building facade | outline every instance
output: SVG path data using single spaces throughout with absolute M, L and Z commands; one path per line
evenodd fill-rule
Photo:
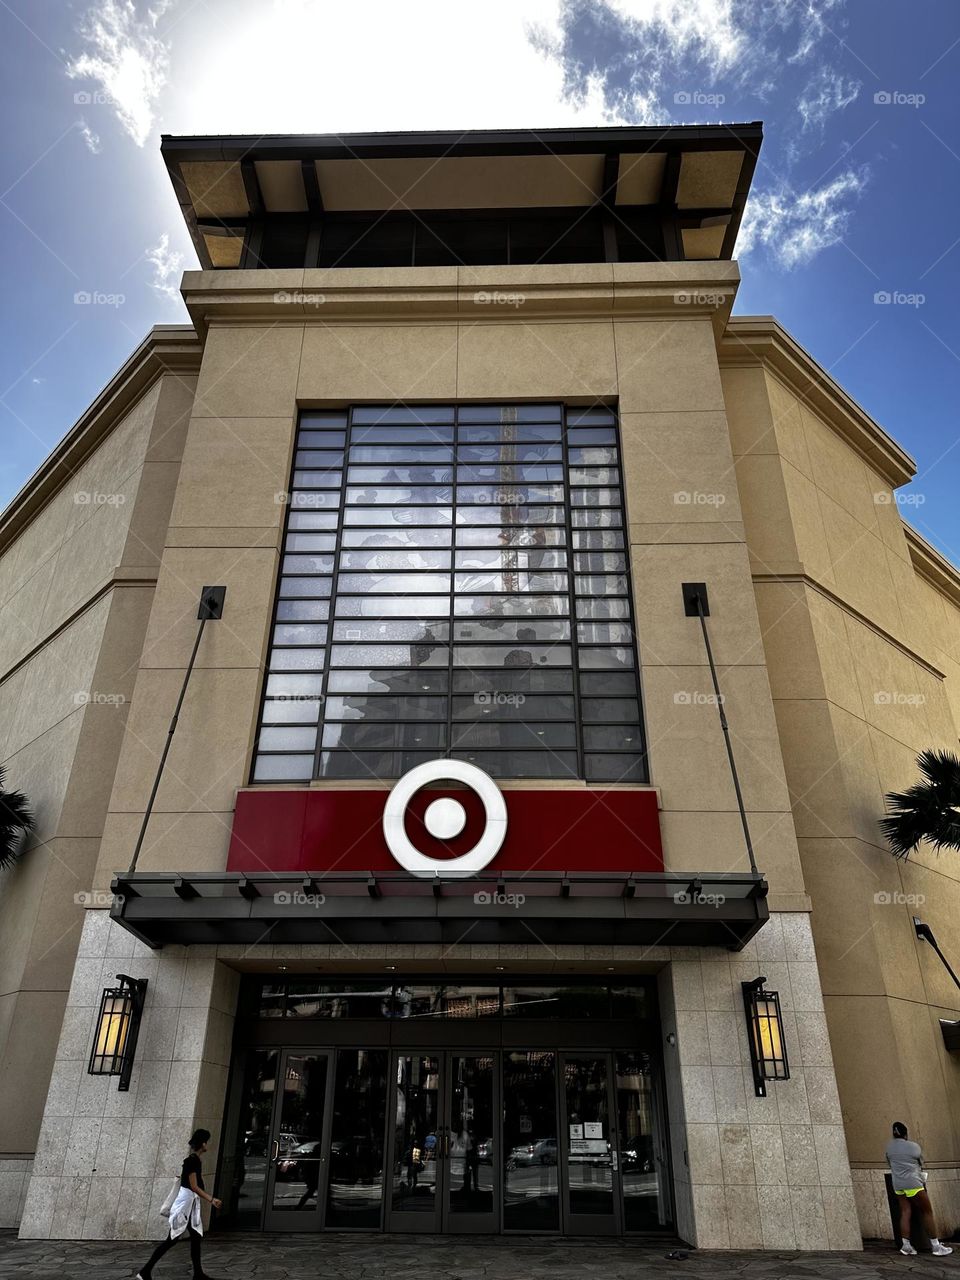
M 0 879 L 0 1061 L 14 1106 L 0 1116 L 0 1222 L 31 1238 L 155 1238 L 160 1204 L 192 1127 L 210 1128 L 224 1228 L 672 1235 L 704 1248 L 848 1249 L 891 1231 L 881 1154 L 891 1120 L 904 1119 L 924 1146 L 942 1235 L 960 1221 L 960 1066 L 940 1030 L 959 1015 L 956 990 L 911 922 L 922 915 L 947 955 L 960 956 L 960 890 L 952 858 L 925 850 L 899 864 L 879 836 L 884 794 L 913 782 L 918 750 L 957 747 L 960 700 L 960 573 L 901 520 L 895 494 L 915 473 L 914 463 L 770 317 L 731 317 L 739 277 L 732 250 L 760 144 L 760 126 L 445 135 L 163 139 L 163 153 L 202 263 L 181 285 L 192 324 L 155 329 L 0 518 L 0 761 L 40 815 L 32 845 Z M 128 1086 L 90 1070 L 103 993 L 121 974 L 147 983 Z M 750 1030 L 744 984 L 779 994 L 772 1040 Z M 213 586 L 226 587 L 221 616 L 198 623 Z M 758 1081 L 755 1046 L 783 1050 Z

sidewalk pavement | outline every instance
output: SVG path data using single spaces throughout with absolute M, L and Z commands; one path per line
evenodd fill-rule
M 684 1249 L 685 1259 L 666 1258 L 675 1246 L 628 1240 L 558 1238 L 341 1234 L 265 1236 L 223 1233 L 204 1240 L 204 1269 L 216 1280 L 482 1280 L 656 1280 L 674 1275 L 681 1280 L 891 1280 L 901 1275 L 932 1280 L 960 1276 L 960 1247 L 950 1258 L 904 1257 L 891 1245 L 873 1245 L 861 1253 L 700 1252 Z M 150 1244 L 106 1241 L 21 1241 L 9 1232 L 0 1234 L 0 1280 L 131 1280 L 150 1254 Z M 178 1280 L 189 1276 L 189 1249 L 183 1243 L 158 1264 L 154 1280 Z

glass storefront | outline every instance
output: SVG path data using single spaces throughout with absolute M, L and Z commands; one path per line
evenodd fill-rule
M 664 1231 L 670 1228 L 669 1174 L 656 1047 L 659 1037 L 652 989 L 539 983 L 517 986 L 315 982 L 297 978 L 282 982 L 250 978 L 244 984 L 218 1188 L 226 1206 L 220 1225 L 233 1230 L 304 1231 L 356 1229 L 425 1232 L 542 1232 L 587 1235 Z

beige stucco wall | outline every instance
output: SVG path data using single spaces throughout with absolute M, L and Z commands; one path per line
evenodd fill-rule
M 0 551 L 0 759 L 7 770 L 7 785 L 25 791 L 37 815 L 37 831 L 20 863 L 0 874 L 0 1074 L 16 1103 L 0 1113 L 0 1226 L 15 1225 L 27 1161 L 34 1152 L 98 849 L 159 562 L 159 552 L 175 486 L 193 380 L 171 375 L 155 380 L 21 532 Z
M 690 579 L 714 583 L 711 622 L 717 659 L 724 667 L 728 716 L 735 729 L 745 798 L 760 863 L 781 906 L 806 906 L 753 596 L 714 338 L 737 284 L 734 264 L 188 273 L 183 284 L 192 316 L 205 338 L 202 368 L 141 666 L 97 871 L 97 886 L 105 889 L 134 837 L 191 644 L 197 591 L 205 581 L 228 585 L 224 621 L 208 628 L 139 867 L 216 870 L 224 865 L 235 792 L 247 779 L 278 554 L 297 407 L 371 400 L 556 399 L 617 402 L 622 416 L 625 480 L 651 771 L 660 790 L 666 859 L 676 869 L 743 870 L 748 865 L 698 624 L 683 615 L 679 584 Z M 691 286 L 706 275 L 714 310 L 690 307 Z M 516 306 L 476 302 L 497 295 L 523 299 Z
M 626 496 L 651 780 L 658 789 L 667 865 L 693 871 L 747 869 L 746 854 L 698 623 L 683 616 L 680 583 L 705 580 L 710 594 L 710 629 L 759 866 L 769 879 L 774 921 L 741 959 L 696 953 L 594 954 L 592 960 L 663 965 L 680 1055 L 671 1116 L 689 1236 L 699 1244 L 819 1248 L 853 1244 L 852 1194 L 866 1235 L 886 1231 L 877 1183 L 889 1120 L 906 1119 L 933 1163 L 943 1230 L 960 1214 L 958 1066 L 943 1050 L 936 1018 L 958 1015 L 955 994 L 930 951 L 916 946 L 909 918 L 917 911 L 932 925 L 948 953 L 960 956 L 957 875 L 948 855 L 920 854 L 904 866 L 891 860 L 876 827 L 884 792 L 910 782 L 916 751 L 927 745 L 956 746 L 960 685 L 956 603 L 919 576 L 891 491 L 894 446 L 856 444 L 849 404 L 832 416 L 768 362 L 716 352 L 737 281 L 733 264 L 313 272 L 187 273 L 184 292 L 205 348 L 190 410 L 179 461 L 166 456 L 162 482 L 137 486 L 134 507 L 152 534 L 103 532 L 144 582 L 113 596 L 108 616 L 84 614 L 90 634 L 70 655 L 128 653 L 129 703 L 109 717 L 113 755 L 97 773 L 103 834 L 85 818 L 88 886 L 103 890 L 128 863 L 194 637 L 200 586 L 227 584 L 225 618 L 207 628 L 140 862 L 141 870 L 220 870 L 225 864 L 235 793 L 248 777 L 297 409 L 367 400 L 562 399 L 616 403 L 621 414 Z M 53 1144 L 35 1181 L 35 1234 L 151 1233 L 150 1202 L 170 1151 L 139 1159 L 132 1127 L 125 1147 L 135 1185 L 111 1184 L 106 1209 L 84 1183 L 113 1113 L 104 1082 L 82 1086 L 79 1024 L 93 1019 L 88 990 L 78 986 L 74 1022 L 59 1039 L 68 1100 L 58 1092 L 44 1130 L 77 1132 L 72 1154 Z M 793 1080 L 753 1100 L 744 1083 L 744 1044 L 732 1040 L 738 980 L 761 966 L 785 998 Z M 218 1125 L 225 1077 L 221 1046 L 207 1063 L 200 1031 L 180 1048 L 159 1025 L 142 1058 L 180 1071 L 188 1092 L 174 1101 L 151 1094 L 151 1121 Z M 100 980 L 120 953 L 91 919 L 87 970 Z M 855 1181 L 847 1179 L 841 1113 Z M 135 558 L 153 536 L 154 559 Z M 497 292 L 520 302 L 477 302 Z M 736 1204 L 749 1204 L 732 1233 Z M 112 617 L 121 597 L 130 616 Z
M 228 586 L 224 619 L 207 628 L 139 864 L 140 870 L 218 870 L 225 866 L 235 792 L 247 782 L 298 408 L 369 400 L 560 399 L 617 403 L 621 415 L 627 509 L 652 783 L 659 789 L 666 864 L 682 870 L 743 871 L 748 863 L 699 624 L 683 615 L 681 583 L 703 579 L 710 588 L 712 635 L 759 865 L 770 881 L 772 908 L 797 917 L 791 936 L 807 938 L 793 961 L 809 969 L 813 954 L 805 913 L 808 907 L 766 669 L 715 340 L 737 283 L 733 265 L 255 273 L 187 273 L 184 292 L 205 346 L 194 405 L 94 881 L 99 890 L 126 867 L 193 640 L 199 587 L 209 582 Z M 729 990 L 714 982 L 708 1002 L 683 1008 L 682 1054 L 689 1069 L 671 1117 L 683 1159 L 695 1163 L 687 1227 L 691 1239 L 721 1247 L 767 1239 L 823 1248 L 857 1244 L 842 1134 L 832 1118 L 834 1165 L 804 1182 L 815 1161 L 812 1113 L 787 1112 L 809 1128 L 807 1169 L 784 1174 L 787 1202 L 797 1187 L 790 1231 L 778 1233 L 784 1194 L 768 1190 L 761 1206 L 756 1188 L 779 1186 L 777 1170 L 744 1155 L 779 1119 L 774 1098 L 764 1113 L 731 1095 L 720 1108 L 706 1103 L 733 1052 L 744 1091 L 737 971 L 721 965 Z M 69 1187 L 62 1167 L 46 1169 L 31 1199 L 25 1231 L 55 1235 Z M 813 1031 L 795 1047 L 796 1097 L 804 1092 L 802 1068 L 832 1075 L 826 1037 Z M 745 1234 L 733 1235 L 720 1223 L 720 1207 L 745 1196 L 757 1205 Z M 731 1033 L 707 1059 L 697 1026 L 709 1017 Z M 804 1026 L 824 1019 L 813 994 L 798 991 Z M 630 955 L 590 947 L 596 956 L 649 966 L 653 951 Z M 509 955 L 551 967 L 556 958 L 513 947 Z M 688 300 L 699 281 L 715 302 L 698 310 Z M 81 1233 L 103 1229 L 90 1209 L 70 1230 Z M 476 299 L 497 292 L 523 300 L 499 307 Z M 322 298 L 323 303 L 277 303 L 277 295 Z M 715 1143 L 719 1160 L 698 1161 L 707 1141 Z M 748 952 L 741 965 L 754 977 L 759 953 Z M 784 997 L 791 1006 L 789 969 L 783 968 Z M 194 1110 L 216 1115 L 207 1096 Z M 665 950 L 659 961 L 690 958 Z M 782 950 L 782 926 L 769 939 Z
M 761 361 L 747 365 L 739 352 L 734 365 L 724 368 L 724 387 L 767 663 L 807 889 L 813 901 L 813 927 L 864 1234 L 891 1234 L 882 1187 L 882 1153 L 892 1119 L 905 1120 L 931 1163 L 943 1165 L 936 1203 L 943 1231 L 960 1221 L 960 1063 L 944 1049 L 937 1019 L 960 1017 L 958 993 L 929 947 L 917 942 L 911 922 L 915 914 L 930 924 L 947 955 L 960 958 L 960 864 L 954 854 L 923 849 L 903 864 L 892 857 L 878 827 L 887 791 L 903 789 L 916 779 L 915 757 L 923 747 L 957 749 L 959 613 L 953 603 L 916 573 L 889 476 L 860 454 L 825 412 L 814 412 L 802 390 Z

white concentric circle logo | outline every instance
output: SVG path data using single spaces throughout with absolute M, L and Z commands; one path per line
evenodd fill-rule
M 507 827 L 507 813 L 503 795 L 491 777 L 479 768 L 466 762 L 451 760 L 436 760 L 417 766 L 402 777 L 392 790 L 385 805 L 382 822 L 384 837 L 392 855 L 403 868 L 415 876 L 432 878 L 439 873 L 446 877 L 464 878 L 483 870 L 494 858 L 503 844 Z M 485 813 L 485 830 L 476 845 L 464 855 L 450 859 L 437 859 L 423 853 L 413 845 L 406 833 L 405 819 L 408 806 L 415 793 L 425 785 L 446 780 L 459 781 L 470 787 L 482 801 Z M 463 805 L 456 799 L 446 797 L 433 800 L 424 813 L 424 822 L 429 834 L 438 839 L 453 839 L 463 831 L 467 816 Z

